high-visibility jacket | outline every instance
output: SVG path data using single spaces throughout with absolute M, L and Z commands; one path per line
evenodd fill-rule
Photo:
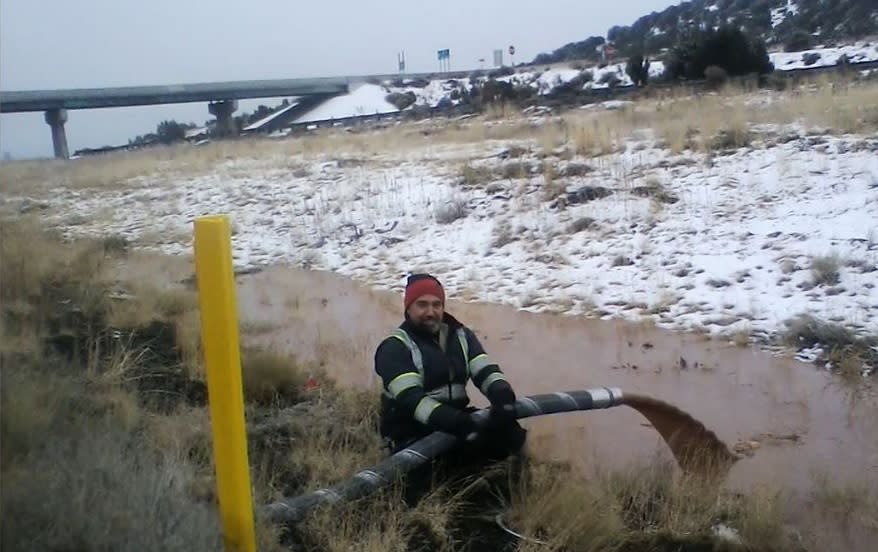
M 382 379 L 383 385 L 381 416 L 381 434 L 396 443 L 424 436 L 438 429 L 448 428 L 459 411 L 466 408 L 470 401 L 465 387 L 470 380 L 490 400 L 512 390 L 499 366 L 490 359 L 475 334 L 449 314 L 445 312 L 442 331 L 436 336 L 429 335 L 406 320 L 379 344 L 375 354 L 375 370 Z

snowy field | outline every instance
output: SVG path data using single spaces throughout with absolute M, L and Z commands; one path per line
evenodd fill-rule
M 420 137 L 417 123 L 360 137 L 387 151 L 370 154 L 353 147 L 304 152 L 228 155 L 199 174 L 175 175 L 163 172 L 132 178 L 116 187 L 60 186 L 4 199 L 5 208 L 39 205 L 51 223 L 79 235 L 121 234 L 139 245 L 174 253 L 191 253 L 191 223 L 196 216 L 227 212 L 235 223 L 234 258 L 240 271 L 281 262 L 344 273 L 373 286 L 401 290 L 406 271 L 433 270 L 457 298 L 508 304 L 529 310 L 653 321 L 661 326 L 744 339 L 767 339 L 784 329 L 784 321 L 805 313 L 867 333 L 878 334 L 878 135 L 824 134 L 792 125 L 755 125 L 748 145 L 713 151 L 665 149 L 651 129 L 635 130 L 612 151 L 590 156 L 578 144 L 545 134 L 514 136 L 520 121 L 468 121 L 478 133 L 507 124 L 511 135 L 500 140 L 444 140 Z M 571 114 L 586 129 L 609 110 L 591 109 Z M 559 118 L 537 117 L 525 121 L 546 133 L 559 127 Z M 389 132 L 412 131 L 407 148 L 394 147 Z M 612 104 L 614 114 L 632 106 Z

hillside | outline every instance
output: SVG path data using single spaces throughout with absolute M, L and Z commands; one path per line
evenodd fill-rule
M 605 38 L 594 36 L 579 42 L 566 44 L 550 53 L 542 53 L 535 58 L 534 63 L 544 64 L 577 59 L 589 59 L 597 61 L 600 57 L 601 46 L 608 40 L 612 43 L 618 56 L 626 57 L 640 51 L 653 55 L 671 47 L 690 30 L 715 27 L 725 24 L 741 27 L 748 33 L 763 39 L 773 49 L 804 50 L 813 46 L 838 41 L 850 41 L 878 33 L 878 5 L 871 0 L 690 0 L 642 17 L 629 26 L 615 26 L 609 29 Z

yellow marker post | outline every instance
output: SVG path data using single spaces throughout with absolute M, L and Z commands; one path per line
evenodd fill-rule
M 194 245 L 201 320 L 202 347 L 207 371 L 209 406 L 211 418 L 219 504 L 225 547 L 228 552 L 256 552 L 252 497 L 250 482 L 240 358 L 237 303 L 231 248 L 231 227 L 227 216 L 203 216 L 194 221 Z

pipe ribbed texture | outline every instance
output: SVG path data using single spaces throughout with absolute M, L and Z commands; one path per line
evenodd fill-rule
M 433 460 L 456 445 L 459 438 L 443 432 L 435 432 L 386 458 L 376 465 L 360 471 L 350 479 L 335 485 L 291 498 L 285 498 L 266 507 L 265 513 L 272 522 L 298 522 L 313 508 L 321 504 L 329 504 L 353 500 L 365 496 L 390 483 L 406 473 Z M 568 412 L 610 408 L 623 404 L 623 394 L 619 388 L 594 388 L 590 389 L 535 395 L 521 398 L 515 402 L 515 414 L 517 419 Z M 490 414 L 487 408 L 472 413 L 477 424 L 485 422 Z

